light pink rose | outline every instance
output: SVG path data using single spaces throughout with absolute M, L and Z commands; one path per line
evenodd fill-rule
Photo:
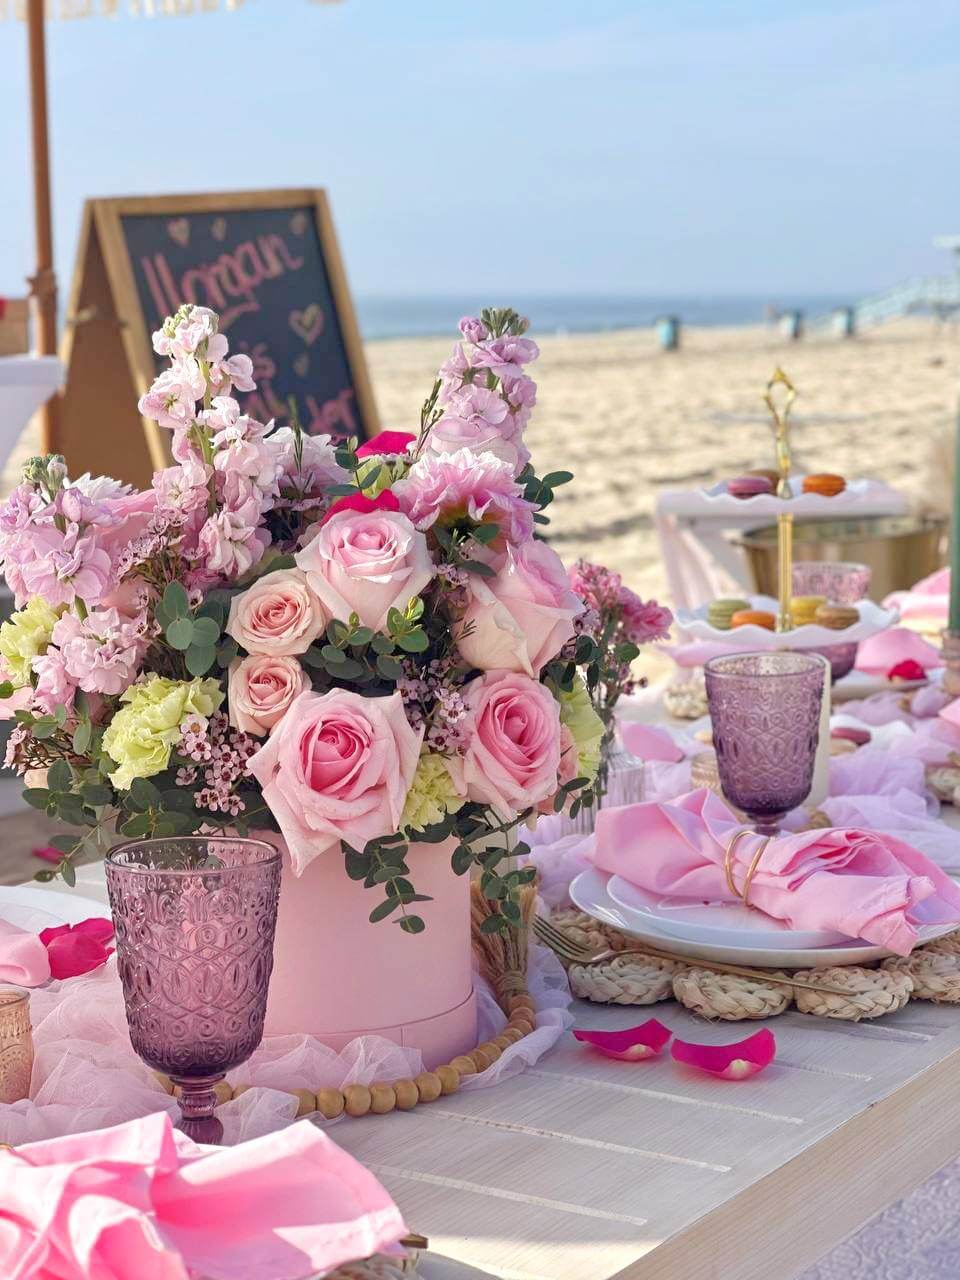
M 504 821 L 556 793 L 561 759 L 561 729 L 558 703 L 545 686 L 523 674 L 493 671 L 471 681 L 463 690 L 467 713 L 462 726 L 466 744 L 463 753 L 450 760 L 450 772 L 470 801 L 490 805 Z
M 282 569 L 265 574 L 248 589 L 232 599 L 226 630 L 249 654 L 277 656 L 302 654 L 323 631 L 330 616 L 309 586 L 305 574 L 298 569 Z
M 264 736 L 282 717 L 298 695 L 310 688 L 309 676 L 294 656 L 255 655 L 233 662 L 229 670 L 228 698 L 230 723 L 239 730 L 253 736 Z
M 481 670 L 522 671 L 531 676 L 538 676 L 544 665 L 558 654 L 566 642 L 574 637 L 574 618 L 583 611 L 582 600 L 570 589 L 565 568 L 556 553 L 545 543 L 531 540 L 517 548 L 508 548 L 506 562 L 493 578 L 470 576 L 471 601 L 466 609 L 457 632 L 457 644 L 464 661 Z
M 296 875 L 301 873 L 312 860 L 343 841 L 360 850 L 370 840 L 398 830 L 405 801 L 417 766 L 423 730 L 415 731 L 407 721 L 399 692 L 386 697 L 368 697 L 336 687 L 324 695 L 305 691 L 295 699 L 262 748 L 248 760 L 248 768 L 257 781 L 287 843 Z
M 317 535 L 296 557 L 296 563 L 305 572 L 309 585 L 332 616 L 345 622 L 354 611 L 363 625 L 379 631 L 385 626 L 389 608 L 394 607 L 403 611 L 411 598 L 419 595 L 429 584 L 435 571 L 424 534 L 416 530 L 408 518 L 398 512 L 383 509 L 366 512 L 341 511 L 325 522 Z

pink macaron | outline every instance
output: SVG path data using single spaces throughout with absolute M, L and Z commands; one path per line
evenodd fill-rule
M 768 495 L 774 493 L 774 487 L 769 478 L 762 476 L 743 475 L 730 480 L 727 485 L 728 494 L 739 499 L 747 499 L 762 495 Z

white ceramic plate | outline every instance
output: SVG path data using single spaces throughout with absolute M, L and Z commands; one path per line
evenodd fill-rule
M 869 599 L 854 605 L 860 616 L 859 622 L 844 630 L 835 630 L 813 623 L 797 627 L 787 633 L 778 633 L 754 624 L 727 630 L 712 627 L 707 620 L 709 602 L 693 610 L 681 609 L 677 610 L 677 622 L 684 632 L 695 638 L 729 644 L 741 652 L 749 648 L 756 651 L 814 648 L 861 642 L 895 624 L 899 617 L 897 609 L 886 610 Z M 776 614 L 779 603 L 771 597 L 756 595 L 745 597 L 753 608 Z
M 631 917 L 638 914 L 648 924 L 673 937 L 686 941 L 738 946 L 748 942 L 751 946 L 805 950 L 850 942 L 847 936 L 835 931 L 813 931 L 793 930 L 785 923 L 739 903 L 711 902 L 688 899 L 667 899 L 647 891 L 618 876 L 612 876 L 608 884 L 608 894 Z
M 875 945 L 860 942 L 813 949 L 761 948 L 746 943 L 742 945 L 696 943 L 672 937 L 638 915 L 626 911 L 613 900 L 608 891 L 609 876 L 591 868 L 576 877 L 570 885 L 570 897 L 579 909 L 637 939 L 669 953 L 687 958 L 760 967 L 814 968 L 858 964 L 883 958 L 893 953 Z M 954 925 L 931 926 L 921 932 L 926 942 L 953 931 Z
M 30 886 L 0 886 L 0 918 L 28 931 L 38 933 L 47 928 L 65 924 L 77 924 L 90 917 L 107 918 L 111 915 L 108 906 L 95 900 L 67 892 L 55 892 L 48 889 Z

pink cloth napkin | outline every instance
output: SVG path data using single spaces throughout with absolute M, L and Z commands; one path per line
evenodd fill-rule
M 298 1280 L 393 1246 L 407 1232 L 398 1209 L 376 1178 L 308 1121 L 231 1149 L 200 1148 L 173 1129 L 168 1115 L 156 1114 L 124 1125 L 0 1151 L 0 1272 L 5 1280 L 193 1280 Z
M 908 591 L 895 592 L 884 599 L 884 607 L 898 607 L 902 619 L 920 618 L 936 620 L 946 627 L 949 601 L 950 579 L 950 568 L 946 567 L 918 582 Z
M 47 950 L 38 935 L 26 931 L 4 920 L 0 920 L 0 983 L 29 987 L 39 986 L 50 979 L 51 973 Z
M 874 635 L 861 643 L 857 651 L 856 670 L 883 677 L 899 663 L 908 660 L 916 661 L 926 672 L 944 665 L 941 652 L 915 632 L 902 627 L 894 627 Z
M 634 721 L 618 721 L 619 734 L 624 747 L 633 755 L 642 761 L 660 761 L 674 763 L 684 760 L 684 753 L 667 730 Z
M 855 829 L 826 829 L 771 840 L 751 884 L 750 901 L 756 908 L 799 929 L 838 931 L 853 939 L 862 938 L 902 955 L 909 954 L 917 939 L 918 907 L 923 902 L 922 923 L 960 923 L 960 889 L 941 870 L 911 846 L 881 833 Z M 595 841 L 588 853 L 595 865 L 656 894 L 705 900 L 737 901 L 728 888 L 723 868 L 726 847 L 739 825 L 725 803 L 709 790 L 696 790 L 670 803 L 649 803 L 599 810 Z M 738 841 L 734 857 L 736 886 L 742 886 L 761 837 L 751 834 Z

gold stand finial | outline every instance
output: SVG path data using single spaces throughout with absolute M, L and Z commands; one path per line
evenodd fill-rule
M 782 499 L 789 499 L 791 495 L 789 484 L 791 461 L 789 434 L 789 416 L 797 394 L 796 387 L 778 365 L 768 383 L 763 399 L 771 415 L 774 427 L 777 469 L 779 474 L 777 496 Z M 778 633 L 794 629 L 791 609 L 793 550 L 793 513 L 783 513 L 778 516 L 778 587 L 779 609 L 777 624 Z M 774 399 L 777 387 L 783 387 L 785 394 Z

